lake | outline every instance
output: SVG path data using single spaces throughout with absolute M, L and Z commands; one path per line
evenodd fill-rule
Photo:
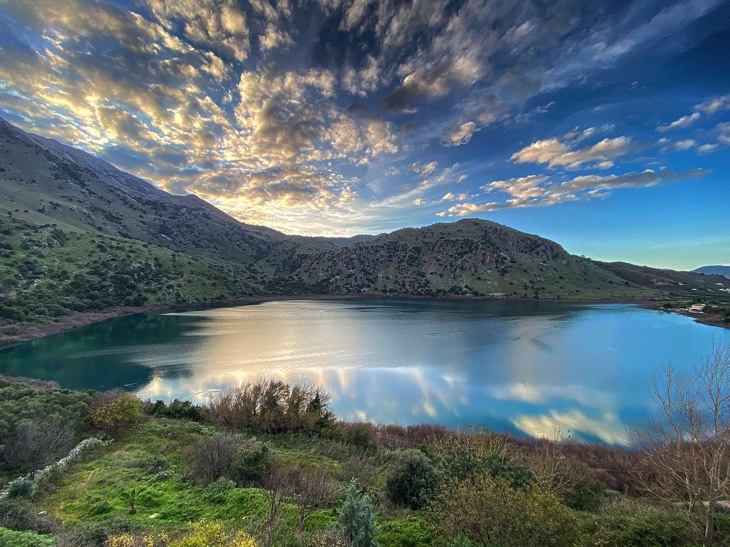
M 456 427 L 482 424 L 494 430 L 534 436 L 552 435 L 556 427 L 576 440 L 623 444 L 627 427 L 644 418 L 654 408 L 648 394 L 651 374 L 665 362 L 687 367 L 709 351 L 712 343 L 730 343 L 730 331 L 694 323 L 690 318 L 629 305 L 544 302 L 395 300 L 391 299 L 274 301 L 254 305 L 198 311 L 126 316 L 0 350 L 0 373 L 54 380 L 74 389 L 123 387 L 147 399 L 185 398 L 203 403 L 220 390 L 262 377 L 281 379 L 291 383 L 313 383 L 325 388 L 332 396 L 331 408 L 340 419 L 400 424 L 435 423 Z

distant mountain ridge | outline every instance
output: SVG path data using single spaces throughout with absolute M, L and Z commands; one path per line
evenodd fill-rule
M 486 220 L 468 219 L 376 235 L 360 235 L 349 238 L 289 236 L 269 228 L 244 224 L 196 196 L 174 196 L 89 154 L 52 140 L 26 133 L 0 118 L 0 215 L 14 221 L 3 229 L 13 236 L 0 249 L 0 316 L 9 307 L 17 312 L 27 308 L 47 309 L 53 290 L 76 294 L 65 310 L 79 310 L 99 298 L 110 306 L 126 302 L 181 303 L 210 301 L 231 300 L 245 296 L 308 295 L 383 295 L 542 298 L 565 300 L 638 300 L 683 295 L 723 295 L 725 277 L 657 269 L 622 263 L 603 263 L 569 254 L 558 243 Z M 69 253 L 60 249 L 74 232 L 85 255 L 76 272 L 66 272 L 60 263 L 69 260 Z M 43 298 L 39 297 L 38 282 L 48 280 Z M 142 279 L 154 279 L 154 285 L 142 286 Z M 84 280 L 89 276 L 96 279 L 89 288 Z M 147 274 L 137 275 L 142 266 Z
M 707 266 L 703 266 L 693 270 L 693 272 L 706 274 L 713 275 L 720 275 L 730 279 L 730 266 L 716 265 L 709 265 Z

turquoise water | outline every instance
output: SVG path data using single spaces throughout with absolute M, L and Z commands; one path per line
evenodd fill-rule
M 325 387 L 333 397 L 331 407 L 339 418 L 406 425 L 426 422 L 458 427 L 482 424 L 495 430 L 535 436 L 552 436 L 556 428 L 578 440 L 623 443 L 627 428 L 654 409 L 647 395 L 651 375 L 664 361 L 688 367 L 715 343 L 730 343 L 730 331 L 698 324 L 686 317 L 624 305 L 603 305 L 544 302 L 474 302 L 358 299 L 348 300 L 279 301 L 232 308 L 165 314 L 142 314 L 114 319 L 59 335 L 0 350 L 0 373 L 56 380 L 66 387 L 104 389 L 121 386 L 149 399 L 185 398 L 202 402 L 225 388 L 262 377 L 282 379 L 291 383 L 313 383 Z

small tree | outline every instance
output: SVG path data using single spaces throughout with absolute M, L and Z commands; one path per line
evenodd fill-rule
M 301 535 L 305 520 L 315 511 L 332 503 L 335 499 L 337 490 L 334 484 L 330 481 L 328 473 L 319 467 L 315 469 L 309 469 L 293 474 L 292 477 L 296 493 L 294 497 L 298 503 L 296 534 Z
M 711 352 L 700 360 L 688 371 L 679 371 L 671 363 L 664 366 L 661 374 L 655 375 L 652 382 L 652 396 L 660 410 L 658 417 L 647 422 L 645 427 L 632 431 L 633 443 L 640 451 L 644 466 L 636 474 L 646 490 L 670 502 L 682 502 L 690 524 L 694 526 L 705 546 L 713 545 L 714 516 L 718 501 L 730 493 L 730 345 L 720 346 L 713 345 Z
M 401 460 L 388 476 L 386 488 L 390 501 L 396 505 L 403 506 L 416 510 L 425 506 L 437 488 L 438 479 L 433 469 L 422 453 L 416 450 L 408 450 L 401 456 Z
M 375 512 L 371 502 L 369 496 L 360 490 L 355 479 L 351 480 L 346 492 L 346 497 L 339 514 L 339 527 L 343 534 L 350 540 L 353 547 L 374 547 L 378 545 L 377 538 L 380 533 L 375 521 Z

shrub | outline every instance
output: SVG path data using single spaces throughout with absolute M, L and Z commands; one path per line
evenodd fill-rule
M 209 425 L 205 425 L 195 421 L 191 421 L 186 424 L 186 429 L 187 431 L 201 435 L 211 436 L 215 434 L 216 430 L 215 426 Z
M 208 438 L 201 439 L 193 448 L 189 455 L 188 460 L 191 472 L 195 478 L 206 483 L 211 483 L 222 477 L 232 478 L 234 467 L 238 460 L 241 447 L 240 441 L 236 436 L 227 434 L 218 434 Z
M 113 517 L 111 518 L 97 522 L 85 522 L 79 523 L 68 529 L 59 537 L 58 547 L 103 547 L 109 538 L 115 536 L 122 534 L 131 534 L 138 535 L 145 532 L 145 528 L 141 523 L 125 518 Z
M 51 517 L 46 515 L 40 515 L 36 509 L 26 501 L 5 499 L 7 500 L 0 500 L 0 527 L 18 531 L 33 531 L 42 534 L 51 534 L 57 532 L 60 528 L 60 523 Z
M 145 412 L 151 415 L 173 419 L 182 419 L 199 420 L 202 413 L 202 407 L 194 404 L 190 401 L 176 399 L 168 404 L 161 400 L 157 400 L 155 403 L 145 402 Z
M 36 492 L 36 485 L 34 481 L 23 478 L 19 478 L 9 482 L 7 489 L 7 499 L 29 498 Z
M 23 532 L 6 529 L 0 527 L 0 545 L 16 547 L 54 547 L 56 543 L 54 536 L 40 535 L 34 532 Z
M 680 512 L 675 509 L 669 508 L 662 509 L 655 507 L 647 506 L 640 502 L 626 499 L 618 499 L 603 511 L 597 514 L 589 514 L 584 517 L 585 528 L 591 536 L 594 544 L 619 547 L 642 547 L 648 545 L 670 545 L 674 547 L 688 547 L 698 545 L 690 528 Z
M 406 450 L 397 465 L 388 476 L 386 486 L 388 497 L 394 505 L 405 506 L 415 510 L 419 509 L 427 504 L 438 485 L 438 479 L 431 466 L 421 452 L 414 450 Z
M 376 440 L 376 429 L 374 425 L 369 423 L 351 423 L 347 424 L 341 424 L 343 439 L 346 443 L 355 445 L 360 448 L 366 449 L 374 445 Z
M 269 433 L 292 432 L 320 432 L 328 428 L 334 418 L 328 407 L 329 397 L 320 390 L 312 386 L 290 386 L 278 380 L 262 380 L 256 383 L 247 383 L 229 392 L 219 395 L 211 401 L 206 410 L 206 417 L 217 425 L 237 429 L 252 429 Z
M 351 543 L 352 547 L 372 547 L 378 545 L 379 530 L 375 521 L 375 512 L 369 497 L 359 489 L 357 482 L 353 479 L 347 488 L 345 500 L 339 512 L 338 519 L 339 528 L 345 536 Z
M 110 434 L 115 434 L 133 427 L 139 422 L 143 414 L 141 401 L 133 395 L 119 390 L 113 390 L 101 394 L 90 405 L 85 417 L 88 424 Z
M 244 532 L 240 532 L 227 534 L 221 524 L 204 521 L 189 524 L 193 529 L 187 536 L 180 540 L 171 543 L 169 547 L 255 547 L 255 542 L 249 535 Z
M 10 467 L 24 471 L 32 471 L 42 468 L 64 454 L 71 448 L 74 438 L 74 431 L 68 423 L 63 423 L 61 417 L 56 414 L 41 422 L 23 421 L 17 427 L 7 438 L 1 456 Z
M 74 430 L 81 425 L 81 417 L 93 398 L 89 393 L 60 389 L 51 383 L 21 379 L 0 378 L 0 444 L 4 444 L 19 424 L 26 422 L 41 423 L 48 420 L 50 416 L 58 416 L 60 422 L 67 425 Z
M 382 547 L 416 547 L 432 545 L 435 543 L 430 524 L 419 517 L 411 516 L 405 519 L 390 520 L 382 524 L 380 533 L 378 540 Z
M 535 486 L 527 488 L 512 488 L 506 479 L 492 477 L 489 472 L 483 472 L 458 483 L 452 483 L 443 489 L 434 505 L 432 516 L 434 524 L 442 536 L 453 539 L 461 534 L 472 541 L 486 545 L 498 544 L 504 547 L 539 547 L 573 545 L 579 542 L 581 535 L 577 520 L 569 509 L 561 505 L 557 498 Z

